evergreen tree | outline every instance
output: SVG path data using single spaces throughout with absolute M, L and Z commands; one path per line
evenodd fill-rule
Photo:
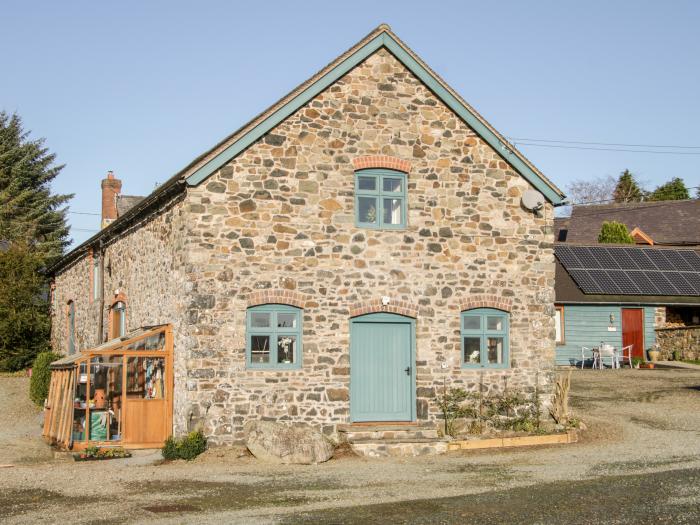
M 68 230 L 65 205 L 72 195 L 56 195 L 51 193 L 50 184 L 63 167 L 54 165 L 55 155 L 48 152 L 43 140 L 30 140 L 18 116 L 0 112 L 0 370 L 16 370 L 29 366 L 38 353 L 49 350 L 50 321 L 47 297 L 48 285 L 43 270 L 60 256 L 68 243 Z
M 614 200 L 616 203 L 637 202 L 641 201 L 644 195 L 644 193 L 640 187 L 634 176 L 630 171 L 626 169 L 621 173 L 616 185 L 613 195 Z
M 631 237 L 625 224 L 614 221 L 604 221 L 598 237 L 598 243 L 621 244 L 635 244 L 635 240 Z
M 684 200 L 690 198 L 690 194 L 683 180 L 678 177 L 674 177 L 668 182 L 657 187 L 654 191 L 649 194 L 648 200 L 654 201 L 677 200 Z
M 55 195 L 51 193 L 50 183 L 59 173 L 63 167 L 54 165 L 55 155 L 48 152 L 43 139 L 29 140 L 29 132 L 24 131 L 20 117 L 0 111 L 0 240 L 26 242 L 50 263 L 61 255 L 68 244 L 68 227 L 66 223 L 64 206 L 73 195 Z
M 0 370 L 18 370 L 28 367 L 39 353 L 49 349 L 50 323 L 46 281 L 41 271 L 44 267 L 44 257 L 24 241 L 9 243 L 4 242 L 0 250 Z

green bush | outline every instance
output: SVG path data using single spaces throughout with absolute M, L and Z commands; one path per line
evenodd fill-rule
M 36 404 L 41 406 L 48 395 L 51 373 L 49 366 L 52 362 L 58 360 L 61 356 L 52 352 L 43 352 L 38 354 L 32 366 L 32 375 L 30 381 L 30 399 Z
M 176 438 L 172 436 L 167 439 L 162 449 L 162 456 L 167 460 L 183 459 L 189 461 L 195 458 L 206 450 L 206 438 L 201 430 L 197 430 L 189 433 L 188 435 L 180 439 Z

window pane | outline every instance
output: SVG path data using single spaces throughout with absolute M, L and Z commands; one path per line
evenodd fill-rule
M 562 341 L 561 324 L 561 310 L 556 308 L 555 313 L 555 341 L 558 343 Z
M 251 337 L 251 359 L 252 363 L 270 363 L 270 336 L 259 336 L 255 335 Z
M 503 346 L 504 342 L 502 337 L 488 337 L 487 340 L 488 364 L 503 364 Z
M 499 316 L 487 316 L 487 330 L 492 330 L 503 331 L 503 317 Z
M 251 327 L 261 327 L 266 328 L 270 327 L 271 319 L 271 314 L 268 312 L 251 312 Z
M 401 210 L 401 199 L 383 199 L 384 211 L 384 223 L 397 225 L 402 223 Z
M 465 337 L 463 342 L 464 346 L 464 363 L 480 364 L 480 337 Z
M 293 313 L 278 313 L 277 318 L 277 326 L 281 328 L 295 328 L 297 325 L 297 315 Z
M 280 336 L 278 339 L 278 350 L 277 359 L 278 363 L 293 364 L 296 360 L 296 336 Z
M 136 399 L 163 399 L 165 396 L 165 362 L 164 358 L 158 357 L 127 357 L 127 381 L 127 398 Z
M 464 330 L 481 330 L 481 318 L 478 316 L 474 316 L 470 315 L 468 316 L 464 316 L 463 325 Z
M 358 189 L 368 191 L 376 191 L 376 177 L 360 176 L 358 179 Z
M 367 223 L 376 224 L 377 220 L 377 199 L 372 197 L 358 197 L 358 219 L 360 223 Z
M 401 192 L 401 179 L 397 178 L 383 178 L 383 191 L 388 192 Z

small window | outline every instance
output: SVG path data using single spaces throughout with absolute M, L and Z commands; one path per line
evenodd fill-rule
M 111 330 L 112 328 L 111 339 L 122 337 L 126 334 L 126 306 L 124 302 L 120 301 L 114 304 L 111 309 L 112 319 Z
M 99 257 L 94 257 L 93 260 L 92 277 L 93 275 L 93 300 L 99 300 L 101 297 L 101 282 L 100 261 Z
M 400 172 L 383 169 L 370 169 L 356 172 L 355 198 L 356 222 L 357 227 L 379 229 L 402 229 L 406 227 L 406 175 Z
M 562 345 L 565 344 L 565 336 L 564 313 L 564 306 L 555 306 L 555 336 L 556 344 Z
M 461 335 L 462 361 L 464 367 L 478 367 L 507 368 L 509 364 L 509 315 L 505 312 L 493 309 L 482 308 L 463 312 L 461 316 Z
M 300 368 L 302 360 L 301 352 L 302 348 L 302 309 L 285 305 L 270 304 L 250 308 L 247 312 L 247 334 L 246 357 L 247 365 L 251 368 L 270 368 L 285 369 Z

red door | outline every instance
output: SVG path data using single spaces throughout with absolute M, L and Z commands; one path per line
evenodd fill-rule
M 622 308 L 622 341 L 623 347 L 630 345 L 634 345 L 632 349 L 632 357 L 644 359 L 644 324 L 643 309 L 633 308 Z

